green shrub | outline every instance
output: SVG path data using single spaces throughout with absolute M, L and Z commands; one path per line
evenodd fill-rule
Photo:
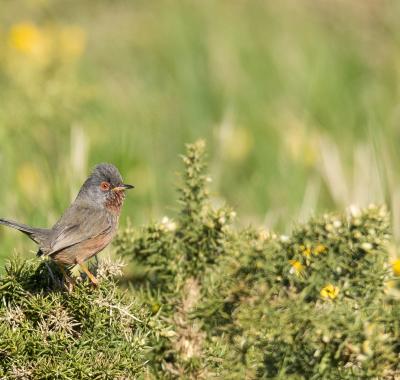
M 214 348 L 207 343 L 207 336 L 201 325 L 201 321 L 191 316 L 207 295 L 208 279 L 218 267 L 220 258 L 226 256 L 231 248 L 234 237 L 231 228 L 231 222 L 235 215 L 229 208 L 224 207 L 215 209 L 211 207 L 208 191 L 205 186 L 209 178 L 204 173 L 205 165 L 203 159 L 205 145 L 202 140 L 194 144 L 188 146 L 187 153 L 183 158 L 185 169 L 182 177 L 182 184 L 179 188 L 179 201 L 181 208 L 176 220 L 165 217 L 160 223 L 153 223 L 138 230 L 130 228 L 120 234 L 116 242 L 117 252 L 133 259 L 147 270 L 146 281 L 140 281 L 139 288 L 146 289 L 149 304 L 166 319 L 172 327 L 171 337 L 165 337 L 164 344 L 152 353 L 156 377 L 181 376 L 203 377 L 207 378 L 212 375 L 214 367 L 218 365 L 218 358 L 207 351 Z
M 95 289 L 86 281 L 79 282 L 70 294 L 60 288 L 57 280 L 53 281 L 44 263 L 38 260 L 21 262 L 15 260 L 6 265 L 6 274 L 0 277 L 0 379 L 133 379 L 144 371 L 148 338 L 156 329 L 151 327 L 148 309 L 132 298 L 125 292 L 121 292 L 110 277 L 114 270 L 112 265 L 101 266 L 98 273 L 103 277 L 99 289 Z
M 389 277 L 387 250 L 389 239 L 387 214 L 384 208 L 372 206 L 365 210 L 344 216 L 333 215 L 311 220 L 305 225 L 295 229 L 290 238 L 271 236 L 266 240 L 264 249 L 251 251 L 238 270 L 232 272 L 231 277 L 241 284 L 240 290 L 224 288 L 224 299 L 239 299 L 234 308 L 232 323 L 237 329 L 229 338 L 243 354 L 243 365 L 256 378 L 299 379 L 346 379 L 389 378 L 399 371 L 399 308 L 396 304 L 392 305 L 384 291 L 385 283 Z
M 208 178 L 205 173 L 204 154 L 204 143 L 200 141 L 189 146 L 183 160 L 185 167 L 179 193 L 180 208 L 174 220 L 166 217 L 160 222 L 152 223 L 139 229 L 129 228 L 120 234 L 116 242 L 117 251 L 143 268 L 145 275 L 133 283 L 135 291 L 141 294 L 157 315 L 169 325 L 170 331 L 161 338 L 151 351 L 149 364 L 153 378 L 210 378 L 343 379 L 394 378 L 399 375 L 399 355 L 400 307 L 385 292 L 385 285 L 391 275 L 388 263 L 388 245 L 391 239 L 387 210 L 383 207 L 372 206 L 363 210 L 353 208 L 341 215 L 329 214 L 294 228 L 290 236 L 279 236 L 263 229 L 233 227 L 234 213 L 228 206 L 213 207 L 207 187 Z

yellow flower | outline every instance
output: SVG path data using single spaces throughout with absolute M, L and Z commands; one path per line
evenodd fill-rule
M 85 48 L 86 42 L 86 35 L 85 31 L 81 28 L 77 26 L 68 26 L 62 28 L 59 33 L 59 44 L 60 54 L 67 59 L 73 59 L 77 58 L 81 56 Z
M 317 255 L 323 253 L 327 251 L 327 247 L 321 244 L 319 244 L 314 248 L 313 252 Z
M 393 273 L 397 276 L 400 276 L 400 259 L 397 259 L 393 261 L 392 266 Z
M 307 246 L 301 245 L 300 247 L 300 251 L 302 252 L 304 256 L 309 257 L 310 257 L 311 253 L 311 249 Z
M 31 23 L 27 22 L 14 25 L 11 29 L 9 35 L 9 43 L 11 47 L 15 50 L 19 52 L 30 56 L 37 59 L 41 59 L 46 58 L 49 52 L 49 41 L 45 34 L 37 27 Z
M 320 294 L 322 298 L 329 299 L 334 299 L 338 296 L 339 292 L 339 288 L 331 284 L 328 284 L 320 290 Z
M 304 267 L 299 261 L 295 260 L 289 260 L 290 265 L 291 263 L 292 269 L 291 267 L 290 273 L 296 273 L 294 274 L 299 275 L 303 272 L 304 268 Z

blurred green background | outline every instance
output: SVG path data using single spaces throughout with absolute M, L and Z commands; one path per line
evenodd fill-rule
M 304 219 L 314 212 L 384 201 L 392 207 L 395 231 L 399 230 L 396 212 L 400 206 L 400 184 L 397 167 L 400 143 L 400 43 L 399 2 L 375 0 L 187 1 L 88 1 L 15 0 L 1 2 L 0 9 L 0 169 L 2 181 L 0 189 L 0 215 L 38 226 L 51 226 L 74 196 L 93 165 L 107 160 L 118 166 L 127 182 L 136 184 L 136 188 L 126 201 L 121 222 L 126 223 L 127 216 L 137 225 L 173 212 L 176 206 L 174 187 L 185 143 L 204 137 L 209 147 L 210 174 L 216 202 L 226 201 L 238 211 L 240 223 L 258 223 L 285 231 L 296 221 Z M 17 232 L 0 228 L 0 261 L 15 252 L 26 252 L 35 246 Z

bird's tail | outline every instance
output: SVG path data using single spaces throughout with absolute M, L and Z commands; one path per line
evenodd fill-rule
M 36 228 L 10 220 L 6 219 L 0 218 L 0 224 L 16 229 L 24 233 L 35 242 L 40 246 L 44 245 L 47 241 L 51 230 L 40 228 Z

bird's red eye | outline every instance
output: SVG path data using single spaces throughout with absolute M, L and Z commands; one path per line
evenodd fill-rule
M 103 182 L 100 184 L 100 188 L 102 191 L 106 191 L 109 190 L 110 186 L 111 185 L 107 182 Z

